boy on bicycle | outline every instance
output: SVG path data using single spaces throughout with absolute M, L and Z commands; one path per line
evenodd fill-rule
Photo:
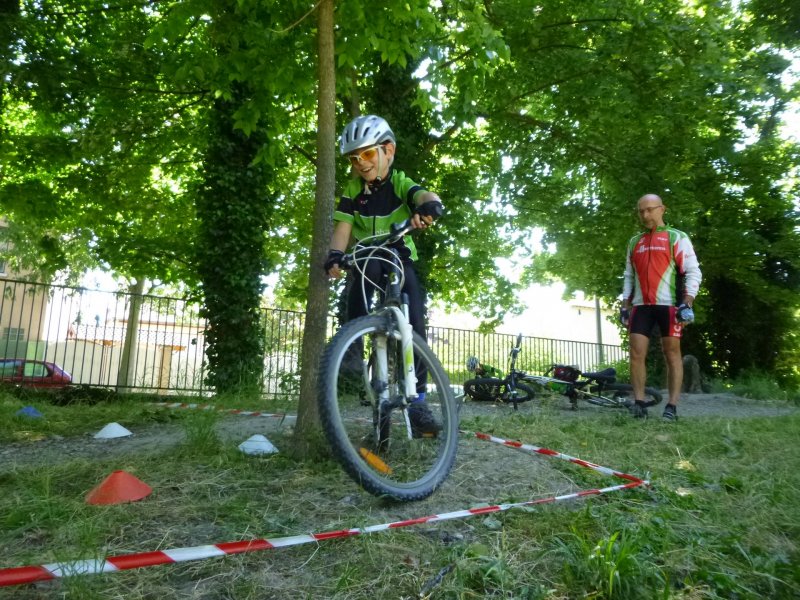
M 355 118 L 345 127 L 340 139 L 340 153 L 350 161 L 354 177 L 345 187 L 334 214 L 335 224 L 328 255 L 324 268 L 330 277 L 341 277 L 340 262 L 352 239 L 358 241 L 364 238 L 389 232 L 391 225 L 409 219 L 415 229 L 425 229 L 444 208 L 438 195 L 424 189 L 398 170 L 392 168 L 396 149 L 396 139 L 387 122 L 379 116 L 366 115 Z M 413 330 L 425 339 L 426 335 L 424 318 L 425 302 L 424 295 L 412 262 L 418 258 L 412 237 L 406 236 L 396 245 L 405 270 L 405 282 L 402 290 L 409 298 L 409 319 Z M 418 396 L 407 409 L 414 434 L 436 434 L 441 428 L 425 402 L 426 369 L 417 363 L 416 370 Z M 368 296 L 366 306 L 362 293 L 362 276 L 354 270 L 347 294 L 347 318 L 350 320 L 367 314 L 370 309 Z M 384 274 L 379 260 L 369 264 L 364 279 L 379 282 Z

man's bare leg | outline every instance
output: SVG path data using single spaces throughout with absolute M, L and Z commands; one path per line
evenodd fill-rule
M 667 368 L 667 374 L 669 398 L 667 403 L 677 406 L 679 402 L 683 380 L 683 365 L 680 344 L 680 338 L 672 337 L 662 337 L 662 346 Z
M 639 400 L 644 400 L 644 391 L 646 384 L 646 361 L 649 345 L 649 337 L 641 334 L 632 333 L 629 340 L 630 346 L 630 375 L 634 393 L 634 399 Z

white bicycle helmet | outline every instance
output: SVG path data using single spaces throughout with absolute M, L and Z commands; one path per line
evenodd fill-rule
M 352 120 L 345 128 L 340 137 L 340 154 L 345 155 L 364 147 L 373 146 L 386 142 L 397 143 L 394 134 L 385 119 L 374 115 L 362 115 Z
M 468 371 L 473 372 L 475 371 L 479 364 L 477 357 L 471 356 L 466 360 L 466 366 Z

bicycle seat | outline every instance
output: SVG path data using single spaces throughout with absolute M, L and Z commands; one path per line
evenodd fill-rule
M 614 383 L 616 379 L 616 371 L 614 367 L 610 367 L 598 372 L 590 372 L 582 373 L 583 377 L 595 380 L 599 382 L 602 381 L 606 383 Z

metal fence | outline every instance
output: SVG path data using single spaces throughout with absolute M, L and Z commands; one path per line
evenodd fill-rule
M 56 363 L 72 375 L 74 383 L 162 394 L 209 395 L 213 392 L 206 384 L 205 339 L 206 322 L 199 317 L 200 305 L 183 299 L 90 290 L 82 288 L 0 279 L 0 357 L 37 359 Z M 263 391 L 265 396 L 296 395 L 299 388 L 299 359 L 305 313 L 278 309 L 263 309 L 264 360 Z M 465 366 L 467 356 L 477 356 L 482 362 L 504 369 L 516 336 L 505 334 L 484 334 L 474 331 L 429 326 L 427 339 L 455 385 L 470 377 Z M 517 366 L 529 372 L 542 372 L 553 362 L 575 364 L 588 371 L 626 359 L 627 353 L 618 346 L 523 336 L 522 350 Z M 125 339 L 132 335 L 127 382 L 120 382 L 119 377 Z M 336 326 L 329 318 L 331 336 Z

